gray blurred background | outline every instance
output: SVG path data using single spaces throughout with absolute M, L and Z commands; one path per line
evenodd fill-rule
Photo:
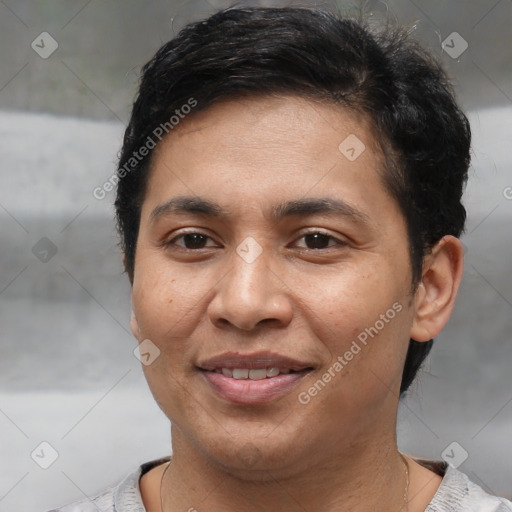
M 113 192 L 97 201 L 91 192 L 112 175 L 136 87 L 139 68 L 187 22 L 201 18 L 230 3 L 220 0 L 183 2 L 116 0 L 48 1 L 0 0 L 0 416 L 0 511 L 19 512 L 42 511 L 94 493 L 121 478 L 141 463 L 170 453 L 169 425 L 147 389 L 138 360 L 133 355 L 136 344 L 129 331 L 129 284 L 122 271 L 113 218 Z M 465 276 L 454 316 L 436 344 L 421 376 L 400 409 L 399 444 L 409 454 L 438 459 L 448 457 L 487 491 L 512 498 L 512 380 L 510 370 L 512 351 L 512 229 L 512 105 L 511 1 L 366 1 L 367 10 L 376 21 L 387 16 L 410 25 L 413 34 L 441 60 L 453 79 L 461 106 L 468 112 L 474 133 L 473 160 L 465 201 L 468 211 Z M 258 5 L 310 5 L 314 2 L 267 1 Z M 340 2 L 341 8 L 356 5 Z

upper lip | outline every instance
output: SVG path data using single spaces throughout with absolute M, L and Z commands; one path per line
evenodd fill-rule
M 268 352 L 257 352 L 249 354 L 245 354 L 232 352 L 227 352 L 202 361 L 197 365 L 200 369 L 213 371 L 220 368 L 239 369 L 254 369 L 273 368 L 288 369 L 298 371 L 311 368 L 311 365 L 286 356 Z

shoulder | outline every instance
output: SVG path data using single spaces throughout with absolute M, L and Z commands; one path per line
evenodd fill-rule
M 512 512 L 512 502 L 503 498 L 491 495 L 486 492 L 479 486 L 468 478 L 465 474 L 450 466 L 448 466 L 444 475 L 442 482 L 435 495 L 425 512 Z
M 82 499 L 50 511 L 48 512 L 96 512 L 100 510 L 104 512 L 117 512 L 114 506 L 114 497 L 115 487 L 111 487 L 92 497 Z
M 140 477 L 156 466 L 170 459 L 167 457 L 142 464 L 137 469 L 126 476 L 122 481 L 115 485 L 107 488 L 94 496 L 82 499 L 48 512 L 96 512 L 100 511 L 105 512 L 146 512 L 142 499 L 139 485 Z

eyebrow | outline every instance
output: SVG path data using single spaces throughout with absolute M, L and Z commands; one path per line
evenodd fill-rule
M 299 216 L 306 216 L 316 214 L 324 214 L 349 217 L 364 223 L 370 223 L 370 219 L 368 215 L 342 200 L 330 198 L 303 198 L 299 199 L 287 201 L 273 207 L 270 214 L 271 220 L 278 221 L 286 217 Z M 228 218 L 228 213 L 221 206 L 208 200 L 199 197 L 191 196 L 178 196 L 156 207 L 152 212 L 150 218 L 152 223 L 169 214 L 196 214 L 216 218 Z

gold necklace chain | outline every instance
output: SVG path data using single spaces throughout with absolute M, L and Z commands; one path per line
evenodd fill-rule
M 160 507 L 162 512 L 164 511 L 163 502 L 163 484 L 164 478 L 171 464 L 172 459 L 172 455 L 169 461 L 169 462 L 162 475 L 160 483 Z
M 407 512 L 408 508 L 408 494 L 410 481 L 409 478 L 409 473 L 407 460 L 405 458 L 400 452 L 399 454 L 401 458 L 404 469 L 406 480 L 406 482 L 403 497 L 404 502 L 405 506 L 404 510 Z M 171 459 L 167 466 L 162 475 L 160 483 L 160 499 L 161 511 L 164 512 L 163 503 L 163 484 L 164 478 L 171 464 Z
M 406 458 L 400 453 L 399 452 L 404 467 L 406 479 L 406 483 L 403 497 L 405 506 L 404 510 L 407 512 L 408 508 L 408 500 L 409 482 L 410 484 L 409 475 L 408 464 Z

